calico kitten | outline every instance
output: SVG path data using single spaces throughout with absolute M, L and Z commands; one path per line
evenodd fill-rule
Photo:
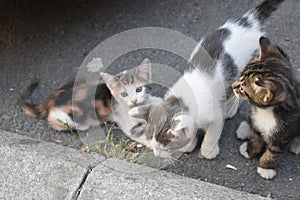
M 72 80 L 59 87 L 48 97 L 41 103 L 34 104 L 31 99 L 32 92 L 38 87 L 39 81 L 32 81 L 23 91 L 20 96 L 21 105 L 24 112 L 31 117 L 46 119 L 53 128 L 57 130 L 67 130 L 67 127 L 63 123 L 67 122 L 71 129 L 82 130 L 86 130 L 91 126 L 96 126 L 100 123 L 108 121 L 111 119 L 111 100 L 112 96 L 109 90 L 103 82 L 95 83 L 87 83 L 83 81 L 74 86 L 75 80 Z M 75 123 L 74 116 L 76 114 L 76 121 Z M 96 93 L 94 90 L 96 86 Z
M 149 138 L 150 140 L 151 136 L 139 131 L 141 127 L 141 120 L 137 119 L 131 119 L 128 113 L 129 109 L 137 106 L 149 104 L 154 102 L 158 102 L 162 101 L 162 98 L 153 96 L 150 94 L 151 89 L 148 84 L 151 83 L 152 74 L 151 69 L 151 64 L 148 58 L 145 58 L 140 65 L 124 73 L 120 76 L 113 75 L 106 73 L 101 73 L 101 77 L 106 84 L 114 98 L 115 102 L 113 104 L 113 119 L 125 134 L 130 138 L 150 148 Z
M 231 83 L 235 80 L 237 75 L 259 50 L 258 40 L 264 34 L 262 31 L 262 24 L 278 6 L 284 0 L 265 0 L 265 1 L 236 20 L 229 20 L 217 30 L 202 40 L 196 47 L 191 56 L 191 64 L 193 65 L 190 70 L 185 72 L 183 76 L 175 83 L 165 97 L 163 103 L 133 108 L 130 112 L 131 117 L 143 119 L 144 125 L 144 130 L 147 135 L 153 135 L 151 142 L 152 147 L 156 155 L 165 157 L 176 151 L 190 151 L 195 146 L 197 129 L 205 129 L 205 135 L 201 147 L 201 154 L 208 159 L 214 159 L 219 153 L 219 147 L 218 143 L 223 127 L 224 117 L 232 117 L 236 114 L 239 104 L 235 101 L 231 101 L 234 94 L 232 94 Z M 215 63 L 214 65 L 205 65 L 205 61 L 203 57 L 203 49 L 207 52 Z M 165 120 L 158 119 L 154 112 L 156 112 L 158 106 L 165 110 Z M 225 94 L 222 88 L 223 83 L 224 84 L 228 99 L 226 103 L 227 105 L 226 116 L 224 116 L 225 108 Z M 170 103 L 175 100 L 176 104 Z M 176 95 L 171 94 L 172 90 Z
M 247 100 L 252 106 L 250 116 L 250 125 L 246 122 L 242 122 L 237 132 L 237 137 L 245 139 L 249 136 L 249 141 L 243 143 L 240 147 L 240 153 L 247 158 L 252 158 L 263 152 L 263 154 L 259 161 L 257 171 L 260 176 L 266 179 L 272 179 L 276 174 L 275 169 L 278 163 L 280 157 L 284 150 L 290 145 L 290 150 L 296 154 L 300 154 L 300 85 L 295 76 L 292 69 L 288 58 L 281 49 L 264 37 L 259 39 L 260 49 L 260 54 L 259 58 L 248 64 L 239 77 L 232 85 L 235 95 L 239 98 Z
M 67 130 L 67 127 L 61 122 L 67 122 L 70 127 L 75 130 L 86 130 L 90 127 L 99 125 L 99 123 L 113 120 L 113 115 L 112 111 L 114 110 L 114 117 L 123 130 L 126 130 L 127 123 L 119 118 L 129 118 L 128 113 L 128 109 L 134 106 L 140 105 L 161 100 L 161 98 L 152 96 L 150 92 L 151 88 L 146 84 L 150 83 L 151 77 L 151 66 L 149 60 L 145 59 L 141 64 L 141 65 L 130 71 L 124 71 L 116 75 L 112 75 L 105 73 L 101 74 L 103 79 L 99 82 L 87 83 L 83 81 L 75 83 L 74 79 L 58 88 L 47 98 L 42 103 L 36 104 L 32 103 L 31 97 L 32 93 L 38 86 L 38 81 L 34 81 L 27 86 L 21 94 L 21 104 L 24 111 L 29 116 L 37 118 L 46 118 L 51 126 L 57 130 Z

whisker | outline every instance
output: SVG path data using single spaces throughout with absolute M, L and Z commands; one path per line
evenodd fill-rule
M 231 102 L 238 103 L 239 102 L 239 98 L 234 95 L 231 95 L 226 101 L 226 102 L 230 102 L 231 104 Z

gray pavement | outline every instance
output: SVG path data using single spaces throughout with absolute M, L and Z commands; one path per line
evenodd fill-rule
M 106 159 L 96 154 L 88 153 L 54 144 L 40 141 L 24 136 L 0 130 L 0 199 L 56 199 L 80 199 L 84 200 L 103 199 L 163 199 L 167 200 L 182 199 L 216 199 L 249 200 L 253 199 L 257 200 L 265 198 L 212 184 L 198 180 L 188 178 L 147 167 L 130 163 L 115 159 Z

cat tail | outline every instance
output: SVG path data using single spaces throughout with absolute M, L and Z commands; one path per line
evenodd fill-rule
M 20 96 L 20 100 L 21 106 L 24 112 L 28 115 L 35 118 L 45 118 L 48 116 L 49 112 L 49 110 L 47 109 L 45 101 L 43 103 L 37 104 L 33 104 L 31 98 L 31 96 L 34 90 L 38 87 L 39 83 L 38 79 L 33 81 L 31 81 L 31 83 L 25 87 L 25 89 L 21 92 Z
M 272 12 L 274 12 L 283 1 L 286 1 L 284 0 L 265 0 L 253 10 L 255 18 L 260 22 L 262 23 L 268 18 L 271 16 Z

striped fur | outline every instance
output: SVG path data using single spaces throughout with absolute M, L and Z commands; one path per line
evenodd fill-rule
M 252 133 L 247 144 L 247 149 L 241 151 L 242 155 L 247 155 L 251 158 L 264 151 L 264 153 L 259 161 L 258 172 L 263 178 L 269 179 L 273 178 L 276 174 L 275 168 L 283 151 L 298 137 L 300 137 L 300 86 L 299 82 L 296 78 L 287 56 L 282 50 L 266 38 L 262 37 L 260 40 L 260 54 L 259 58 L 248 64 L 237 81 L 232 84 L 234 92 L 238 98 L 244 99 L 250 102 L 252 106 L 250 117 L 250 124 L 252 128 Z M 298 149 L 295 146 L 293 148 Z

